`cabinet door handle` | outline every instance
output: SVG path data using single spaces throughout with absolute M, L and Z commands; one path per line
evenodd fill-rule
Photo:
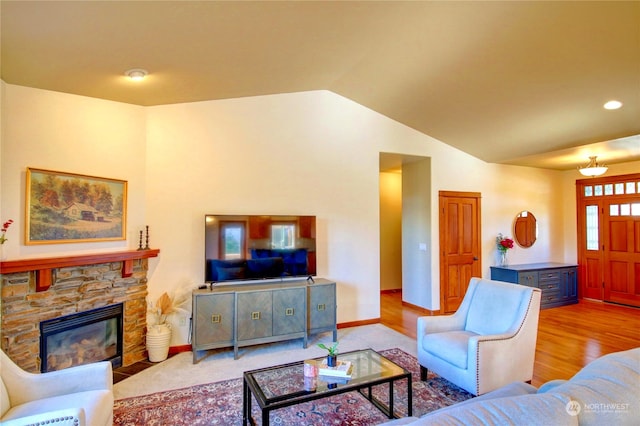
M 220 323 L 222 318 L 222 315 L 218 314 L 213 314 L 211 317 L 211 322 L 214 323 Z
M 294 316 L 294 308 L 286 308 L 285 311 L 285 316 Z
M 260 311 L 256 311 L 258 312 L 252 312 L 251 315 L 251 319 L 254 320 L 260 320 L 261 315 Z

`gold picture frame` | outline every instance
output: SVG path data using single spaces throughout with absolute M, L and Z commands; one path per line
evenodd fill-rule
M 26 177 L 25 240 L 25 245 L 95 242 L 125 240 L 126 234 L 127 181 L 63 172 L 31 168 L 27 168 Z

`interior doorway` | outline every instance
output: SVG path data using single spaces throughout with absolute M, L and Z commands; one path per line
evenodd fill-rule
M 387 153 L 380 153 L 379 183 L 380 207 L 380 292 L 402 292 L 402 302 L 420 308 L 429 309 L 434 303 L 431 277 L 432 273 L 431 196 L 431 158 Z

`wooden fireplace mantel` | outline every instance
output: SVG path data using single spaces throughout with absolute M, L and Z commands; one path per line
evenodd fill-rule
M 46 291 L 52 285 L 52 270 L 58 268 L 115 262 L 123 262 L 122 273 L 122 277 L 128 277 L 132 275 L 133 271 L 133 260 L 157 257 L 159 253 L 160 249 L 147 249 L 145 250 L 131 250 L 123 251 L 59 257 L 41 258 L 14 260 L 0 262 L 0 273 L 5 274 L 32 271 L 36 271 L 36 291 Z

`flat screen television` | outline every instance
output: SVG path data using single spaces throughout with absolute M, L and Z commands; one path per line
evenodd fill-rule
M 278 215 L 221 215 L 207 214 L 205 218 L 205 281 L 209 283 L 243 280 L 259 280 L 279 278 L 306 277 L 316 275 L 316 216 Z

